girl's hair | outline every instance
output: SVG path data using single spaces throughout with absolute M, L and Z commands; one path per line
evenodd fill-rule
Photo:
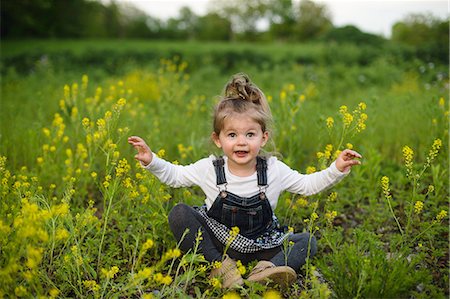
M 226 118 L 236 113 L 240 114 L 245 113 L 249 115 L 254 120 L 261 125 L 263 132 L 270 131 L 270 127 L 272 122 L 272 115 L 266 98 L 263 92 L 253 83 L 251 81 L 248 76 L 242 73 L 239 73 L 232 76 L 230 80 L 226 85 L 224 89 L 223 95 L 214 110 L 213 121 L 213 130 L 218 136 L 223 128 L 225 118 Z

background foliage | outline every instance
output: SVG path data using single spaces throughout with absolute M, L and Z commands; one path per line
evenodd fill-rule
M 106 3 L 87 0 L 72 0 L 63 2 L 55 0 L 36 0 L 32 1 L 1 1 L 1 39 L 36 38 L 129 38 L 223 41 L 283 41 L 300 42 L 322 40 L 340 43 L 352 43 L 358 45 L 383 46 L 386 41 L 384 37 L 362 32 L 354 26 L 336 27 L 332 24 L 331 15 L 326 5 L 307 0 L 296 2 L 290 0 L 210 1 L 206 15 L 197 15 L 188 7 L 181 8 L 178 17 L 162 20 L 154 16 L 149 15 L 129 4 L 112 1 Z M 441 20 L 431 15 L 422 15 L 411 15 L 393 25 L 391 40 L 401 45 L 412 45 L 416 55 L 426 60 L 438 60 L 443 63 L 448 63 L 449 20 Z M 257 25 L 262 23 L 268 24 L 264 27 Z

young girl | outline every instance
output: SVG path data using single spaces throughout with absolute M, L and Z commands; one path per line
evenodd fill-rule
M 138 152 L 135 157 L 141 164 L 164 183 L 174 187 L 199 186 L 206 195 L 205 205 L 201 207 L 193 207 L 180 203 L 171 210 L 168 218 L 171 229 L 177 241 L 181 240 L 184 233 L 189 230 L 179 245 L 185 253 L 194 246 L 198 230 L 202 232 L 199 250 L 209 262 L 222 261 L 222 267 L 212 270 L 211 276 L 221 278 L 223 288 L 242 285 L 243 281 L 235 261 L 239 260 L 245 264 L 254 260 L 259 261 L 247 278 L 249 281 L 258 282 L 270 280 L 282 286 L 290 285 L 296 278 L 296 273 L 316 251 L 316 239 L 307 233 L 292 234 L 283 230 L 273 212 L 277 204 L 279 195 L 284 191 L 305 195 L 315 194 L 338 182 L 349 172 L 351 167 L 361 163 L 355 158 L 361 158 L 360 154 L 348 149 L 341 152 L 338 158 L 325 170 L 307 175 L 302 175 L 274 157 L 261 155 L 261 150 L 268 141 L 272 117 L 266 98 L 260 89 L 252 83 L 246 75 L 236 74 L 226 85 L 223 96 L 214 111 L 212 141 L 224 152 L 222 157 L 209 156 L 187 166 L 175 165 L 156 156 L 142 138 L 134 136 L 127 140 Z M 282 249 L 286 240 L 293 243 L 286 257 Z

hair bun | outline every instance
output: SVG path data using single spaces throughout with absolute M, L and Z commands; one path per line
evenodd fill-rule
M 239 73 L 233 76 L 230 81 L 227 85 L 225 89 L 225 97 L 232 98 L 241 98 L 258 104 L 260 103 L 258 94 L 257 89 L 252 83 L 249 78 L 246 74 Z

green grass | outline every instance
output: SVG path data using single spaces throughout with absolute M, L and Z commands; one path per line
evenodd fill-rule
M 319 241 L 319 253 L 301 272 L 302 281 L 283 293 L 286 298 L 410 298 L 445 298 L 448 294 L 448 217 L 442 213 L 448 212 L 448 77 L 446 66 L 432 65 L 414 59 L 396 64 L 392 54 L 380 52 L 368 64 L 349 60 L 361 51 L 357 47 L 343 46 L 340 53 L 332 53 L 333 46 L 322 44 L 299 45 L 269 44 L 210 44 L 135 41 L 27 41 L 2 41 L 2 56 L 0 156 L 4 156 L 0 162 L 1 193 L 0 244 L 2 251 L 0 263 L 0 295 L 30 296 L 58 294 L 64 297 L 140 297 L 151 293 L 156 297 L 221 297 L 228 292 L 214 287 L 207 276 L 210 266 L 195 252 L 179 256 L 172 250 L 177 247 L 167 224 L 167 213 L 179 201 L 200 205 L 203 196 L 197 188 L 170 189 L 135 165 L 132 151 L 125 138 L 132 133 L 144 137 L 155 152 L 164 149 L 166 160 L 188 164 L 215 151 L 210 139 L 212 107 L 226 82 L 234 72 L 245 71 L 270 99 L 275 121 L 273 133 L 276 149 L 290 166 L 304 173 L 309 165 L 319 169 L 333 159 L 317 159 L 316 152 L 324 152 L 327 144 L 344 147 L 349 142 L 364 156 L 362 165 L 332 189 L 306 199 L 284 193 L 275 212 L 282 221 L 300 231 L 314 232 Z M 343 127 L 339 110 L 345 104 L 352 113 L 361 101 L 367 104 L 366 129 L 358 133 Z M 272 288 L 250 284 L 235 292 L 245 298 L 260 298 Z M 407 177 L 402 150 L 407 144 L 414 152 L 411 171 L 417 175 Z M 389 203 L 380 184 L 383 176 L 389 177 L 390 197 Z M 429 153 L 436 138 L 443 141 L 438 154 Z M 313 275 L 315 266 L 320 269 L 327 284 Z M 326 128 L 328 116 L 336 121 L 332 130 Z M 413 209 L 419 200 L 425 207 L 418 213 Z M 98 127 L 98 119 L 106 119 L 107 127 Z M 90 80 L 83 88 L 82 77 L 85 73 Z M 116 106 L 120 98 L 126 98 L 125 106 Z M 142 247 L 148 239 L 153 246 Z M 183 60 L 189 65 L 180 69 Z

